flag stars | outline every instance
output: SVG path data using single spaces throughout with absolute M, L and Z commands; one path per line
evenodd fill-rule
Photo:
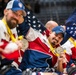
M 30 16 L 27 17 L 30 18 Z
M 69 27 L 67 27 L 67 30 L 69 30 Z
M 73 29 L 73 27 L 70 28 Z
M 32 24 L 28 23 L 29 26 L 32 26 L 30 25 Z
M 37 21 L 33 21 L 34 25 L 36 22 Z
M 31 17 L 34 19 L 35 17 L 36 16 Z
M 76 35 L 76 30 L 75 33 Z
M 73 35 L 76 36 L 76 32 L 75 31 Z
M 40 23 L 38 26 L 39 27 L 41 27 Z
M 19 27 L 19 25 L 16 26 Z
M 66 30 L 68 33 L 69 35 L 70 33 L 70 36 L 76 39 L 76 24 L 75 26 L 76 22 L 75 24 L 73 22 L 74 25 L 67 26 Z
M 31 20 L 28 20 L 28 22 L 31 22 Z
M 37 19 L 35 15 L 33 15 L 33 14 L 30 10 L 29 11 L 27 7 L 26 10 L 27 14 L 25 20 L 25 24 L 26 24 L 33 28 L 42 33 L 45 29 L 44 24 L 43 24 Z M 22 33 L 18 31 L 18 34 L 21 35 Z M 17 30 L 21 29 L 19 28 L 21 27 L 17 27 Z
M 19 33 L 20 33 L 20 30 L 16 31 Z
M 29 16 L 30 12 L 30 11 L 28 11 L 27 13 Z
M 70 33 L 73 33 L 73 31 L 70 31 Z
M 73 33 L 73 38 L 75 36 Z
M 36 25 L 33 25 L 33 27 L 36 27 Z
M 76 25 L 76 23 L 73 23 L 73 25 Z
M 41 32 L 41 29 L 39 29 L 39 32 Z

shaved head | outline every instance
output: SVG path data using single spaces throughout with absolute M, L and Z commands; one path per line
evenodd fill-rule
M 45 25 L 46 28 L 50 31 L 52 31 L 53 28 L 59 25 L 58 24 L 58 23 L 54 21 L 48 21 Z

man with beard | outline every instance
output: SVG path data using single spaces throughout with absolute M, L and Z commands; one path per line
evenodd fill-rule
M 1 70 L 3 66 L 8 64 L 9 66 L 10 62 L 11 64 L 13 60 L 16 60 L 18 64 L 18 61 L 19 63 L 18 59 L 21 55 L 20 54 L 20 49 L 22 48 L 22 44 L 21 40 L 17 40 L 16 38 L 16 34 L 13 33 L 13 29 L 16 30 L 14 28 L 19 24 L 17 23 L 21 23 L 19 20 L 19 18 L 25 16 L 26 14 L 27 13 L 23 10 L 25 9 L 22 3 L 17 0 L 15 1 L 13 0 L 9 2 L 8 3 L 4 11 L 4 16 L 2 20 L 0 20 L 0 54 L 1 58 L 0 63 L 1 61 L 0 68 Z
M 53 28 L 52 32 L 49 32 L 48 30 L 48 37 L 44 35 L 37 31 L 36 31 L 28 25 L 26 26 L 24 22 L 18 26 L 20 26 L 20 31 L 28 41 L 29 45 L 28 48 L 24 53 L 24 55 L 21 63 L 20 64 L 19 68 L 23 71 L 25 72 L 29 70 L 28 69 L 35 73 L 30 74 L 33 75 L 52 75 L 52 73 L 44 73 L 47 72 L 47 68 L 50 69 L 50 67 L 54 67 L 58 59 L 58 69 L 61 73 L 63 70 L 63 65 L 62 67 L 63 61 L 64 60 L 65 60 L 63 56 L 65 56 L 65 54 L 60 55 L 59 60 L 58 57 L 58 53 L 56 53 L 54 48 L 58 47 L 63 39 L 63 38 L 65 35 L 65 31 L 63 27 L 59 26 L 58 26 L 54 28 Z M 47 63 L 49 58 L 50 62 L 49 64 Z M 21 21 L 23 18 L 21 19 L 20 17 Z M 26 72 L 25 74 L 27 75 Z

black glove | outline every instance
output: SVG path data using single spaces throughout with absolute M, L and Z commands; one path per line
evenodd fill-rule
M 9 60 L 5 58 L 3 60 L 0 56 L 0 69 L 5 65 L 10 65 L 13 61 L 14 60 Z

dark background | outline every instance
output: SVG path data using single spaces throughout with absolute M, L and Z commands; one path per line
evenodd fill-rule
M 36 17 L 44 24 L 49 20 L 53 20 L 59 23 L 59 25 L 61 25 L 65 24 L 66 19 L 67 19 L 74 10 L 76 7 L 76 0 L 23 0 L 25 1 L 22 0 L 24 5 L 25 5 L 30 9 L 31 9 Z M 0 17 L 4 16 L 3 15 L 3 11 L 6 5 L 9 0 L 0 0 Z

